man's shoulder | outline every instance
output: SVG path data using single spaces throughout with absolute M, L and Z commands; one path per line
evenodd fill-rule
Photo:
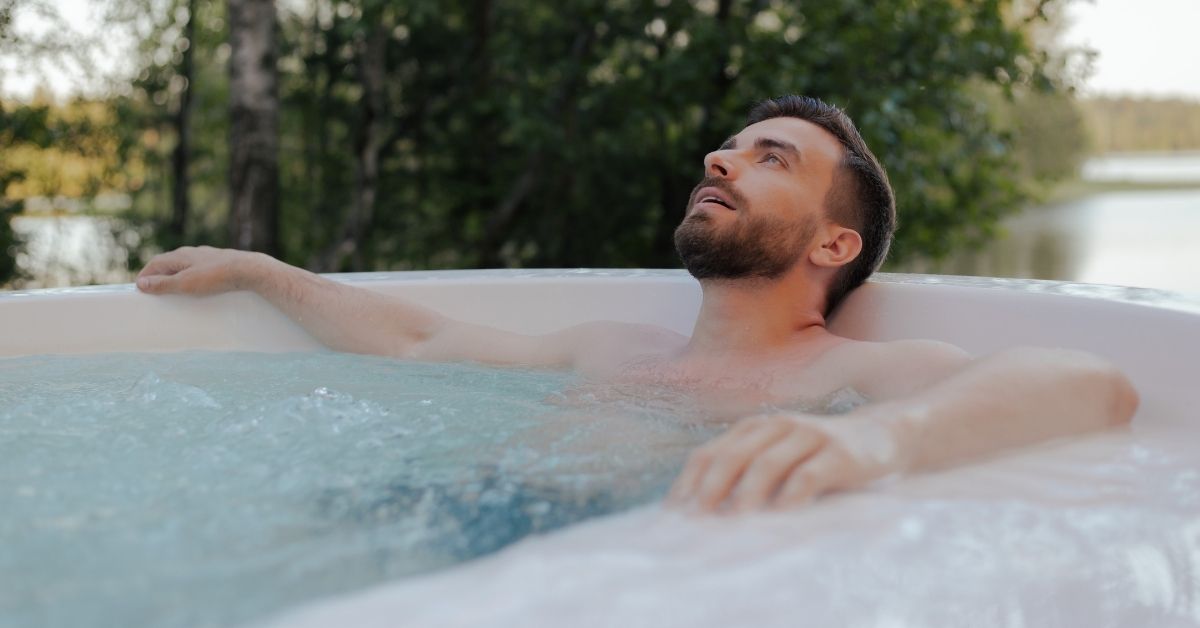
M 868 341 L 843 338 L 836 349 L 850 359 L 872 358 L 878 360 L 916 361 L 920 363 L 943 362 L 955 362 L 960 363 L 970 359 L 969 354 L 958 346 L 942 341 L 927 339 L 907 339 L 888 341 Z
M 615 343 L 620 345 L 633 344 L 645 346 L 647 352 L 659 347 L 681 347 L 687 343 L 689 337 L 664 327 L 648 324 L 613 321 L 593 321 L 577 325 L 570 330 L 583 345 L 595 345 L 610 346 Z
M 577 325 L 562 332 L 570 335 L 574 355 L 573 364 L 581 372 L 606 374 L 628 360 L 650 354 L 666 354 L 682 348 L 689 341 L 687 336 L 660 326 L 645 324 L 610 321 L 594 321 Z
M 837 361 L 844 365 L 845 372 L 852 374 L 855 388 L 869 397 L 880 400 L 908 395 L 944 379 L 959 371 L 971 361 L 971 356 L 961 348 L 949 343 L 928 339 L 906 339 L 879 342 L 848 340 L 838 347 Z

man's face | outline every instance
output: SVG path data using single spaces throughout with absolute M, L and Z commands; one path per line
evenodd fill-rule
M 705 158 L 705 176 L 690 196 L 685 218 L 675 232 L 675 244 L 686 268 L 698 279 L 779 278 L 805 255 L 818 225 L 825 217 L 824 202 L 844 150 L 840 143 L 824 129 L 798 118 L 780 117 L 750 125 Z

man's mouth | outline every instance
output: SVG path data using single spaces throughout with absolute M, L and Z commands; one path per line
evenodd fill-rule
M 736 208 L 725 193 L 714 187 L 705 187 L 698 192 L 695 204 L 699 205 L 703 203 L 713 203 L 730 210 L 736 211 Z

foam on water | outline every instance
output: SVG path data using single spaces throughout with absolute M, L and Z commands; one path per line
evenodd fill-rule
M 995 628 L 1058 626 L 1069 628 L 1152 626 L 1159 628 L 1200 626 L 1200 463 L 1194 428 L 1190 433 L 1114 433 L 1072 442 L 1058 443 L 937 474 L 929 474 L 826 499 L 796 511 L 736 517 L 687 517 L 649 507 L 527 542 L 494 556 L 427 577 L 400 582 L 293 610 L 269 622 L 271 628 L 423 626 L 458 627 L 650 627 L 801 626 Z
M 527 535 L 650 501 L 663 492 L 690 446 L 710 436 L 716 427 L 682 423 L 669 400 L 652 403 L 591 399 L 585 407 L 567 397 L 573 380 L 562 373 L 405 363 L 379 358 L 334 354 L 193 354 L 36 357 L 0 360 L 0 617 L 0 624 L 18 626 L 198 626 L 234 624 L 298 602 L 398 577 L 425 572 L 496 550 Z
M 704 410 L 671 391 L 624 390 L 581 383 L 562 373 L 419 364 L 340 354 L 190 354 L 0 359 L 0 626 L 210 626 L 262 620 L 281 626 L 761 626 L 1198 626 L 1200 614 L 1200 425 L 1183 417 L 1137 417 L 1133 430 L 1050 444 L 937 474 L 917 476 L 826 499 L 799 511 L 734 518 L 684 518 L 650 506 L 546 537 L 535 533 L 650 502 L 663 492 L 692 446 L 710 438 L 725 425 L 690 421 Z M 841 411 L 863 400 L 849 393 L 822 400 Z M 495 556 L 459 565 L 531 535 L 533 539 Z M 363 594 L 357 590 L 399 578 Z

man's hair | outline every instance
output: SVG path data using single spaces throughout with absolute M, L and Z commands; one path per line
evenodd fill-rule
M 749 112 L 747 126 L 772 118 L 791 117 L 802 119 L 822 128 L 838 139 L 845 149 L 845 154 L 837 170 L 825 199 L 826 208 L 831 219 L 858 232 L 862 240 L 862 250 L 856 258 L 838 270 L 830 284 L 826 295 L 825 314 L 831 313 L 850 291 L 859 286 L 882 264 L 890 247 L 896 224 L 895 199 L 885 170 L 868 147 L 852 121 L 845 112 L 816 98 L 796 95 L 787 95 L 760 102 Z

